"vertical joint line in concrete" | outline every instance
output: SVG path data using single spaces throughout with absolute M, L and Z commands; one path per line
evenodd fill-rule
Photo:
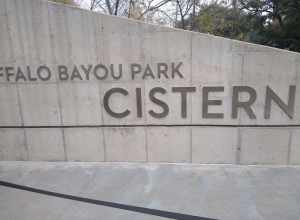
M 241 159 L 242 143 L 242 133 L 243 131 L 241 127 L 236 128 L 238 129 L 237 141 L 236 158 L 236 164 L 241 164 Z M 242 84 L 244 81 L 244 56 L 245 55 L 241 54 L 241 78 Z M 240 118 L 241 113 L 241 109 L 239 109 L 239 117 L 238 121 L 239 119 L 239 124 L 241 124 L 241 116 Z
M 8 33 L 9 47 L 9 59 L 10 61 L 14 61 L 13 50 L 13 45 L 11 33 L 11 28 L 9 24 L 8 10 L 7 6 L 7 2 L 4 1 L 4 5 L 5 9 L 4 8 L 5 13 L 4 11 L 4 16 L 6 20 L 5 25 L 6 23 L 6 28 Z
M 17 93 L 17 99 L 19 110 L 19 114 L 21 121 L 22 126 L 24 126 L 25 125 L 23 113 L 23 110 L 21 102 L 21 98 L 19 88 L 20 90 L 19 85 L 16 85 Z M 26 152 L 26 159 L 29 160 L 30 160 L 29 150 L 27 138 L 26 132 L 26 128 L 21 129 L 23 130 L 24 140 L 24 144 Z
M 19 110 L 19 114 L 21 121 L 22 126 L 24 126 L 25 125 L 23 113 L 23 109 L 22 107 L 20 94 L 19 87 L 20 86 L 16 85 L 17 93 L 17 99 Z M 26 132 L 26 128 L 23 128 L 24 141 L 24 145 L 26 152 L 26 156 L 27 160 L 30 160 L 30 156 L 28 143 L 27 138 Z
M 64 151 L 64 160 L 67 161 L 68 161 L 67 148 L 66 150 L 67 146 L 66 148 L 65 132 L 63 127 L 61 130 L 62 134 L 62 138 Z
M 105 135 L 104 128 L 101 128 L 102 138 L 103 136 L 102 140 L 103 148 L 103 155 L 104 153 L 103 158 L 104 162 L 107 162 L 107 151 L 106 146 Z
M 63 125 L 62 105 L 62 103 L 60 93 L 60 85 L 57 76 L 56 75 L 55 83 L 57 95 L 57 99 L 59 111 L 59 118 L 60 124 L 62 127 L 60 128 L 62 136 L 63 147 L 64 153 L 64 160 L 67 161 L 68 161 L 67 149 L 65 137 L 65 131 Z M 48 29 L 50 37 L 49 39 L 50 41 L 51 48 L 51 52 L 53 59 L 53 63 L 57 64 L 57 60 L 56 55 L 54 50 L 55 46 L 53 35 L 53 28 L 51 24 L 51 19 L 48 19 L 52 16 L 50 16 L 49 7 L 47 7 L 47 12 L 48 20 L 47 18 L 48 24 Z
M 147 127 L 143 128 L 146 130 L 144 130 L 145 134 L 145 144 L 146 158 L 146 162 L 149 162 L 149 157 L 148 142 L 148 131 Z
M 100 110 L 101 123 L 104 124 L 104 119 L 103 110 L 102 106 L 103 107 L 102 95 L 100 85 L 98 82 L 97 85 L 98 93 L 100 98 L 99 102 Z M 103 152 L 104 155 L 103 158 L 104 161 L 107 162 L 107 151 L 106 147 L 108 146 L 106 146 L 105 135 L 104 128 L 103 127 L 99 129 L 101 129 L 102 136 Z
M 20 120 L 21 120 L 21 125 L 23 126 L 25 125 L 23 113 L 23 110 L 21 102 L 20 89 L 18 84 L 15 85 L 17 96 L 18 112 Z M 8 11 L 7 6 L 5 1 L 4 0 L 5 8 L 5 16 L 7 20 L 6 25 L 7 23 L 7 29 L 9 37 L 9 41 L 11 54 L 11 59 L 12 57 L 15 61 L 17 60 L 15 54 L 13 54 L 13 51 L 15 50 L 12 49 L 13 45 L 11 33 L 11 28 L 9 28 L 9 20 L 7 12 Z M 26 160 L 30 160 L 29 150 L 27 138 L 25 128 L 23 128 L 24 142 L 24 146 L 26 153 Z M 23 51 L 22 52 L 24 53 L 23 43 L 20 39 L 20 43 L 22 46 Z M 19 15 L 17 18 L 17 22 L 19 23 Z
M 296 84 L 297 86 L 298 78 L 300 76 L 298 76 L 300 72 L 299 73 L 300 69 L 300 65 L 299 64 L 300 64 L 299 62 L 300 60 L 297 55 L 296 57 L 295 55 L 295 61 L 294 59 L 295 65 L 294 63 L 295 67 L 295 76 L 294 81 Z M 298 69 L 298 65 L 299 65 L 299 67 Z
M 102 105 L 103 107 L 102 95 L 100 85 L 101 84 L 97 83 L 97 87 L 99 96 L 100 98 L 99 102 L 100 110 L 101 123 L 104 124 L 104 119 L 103 110 Z M 101 129 L 102 135 L 103 152 L 104 154 L 103 159 L 106 163 L 107 161 L 107 151 L 106 147 L 105 134 L 103 126 Z
M 193 33 L 190 33 L 191 36 L 190 41 L 190 82 L 192 85 L 193 79 Z
M 238 130 L 237 141 L 236 156 L 236 164 L 241 164 L 241 159 L 242 143 L 241 136 L 242 132 L 241 128 L 237 128 Z
M 293 131 L 292 129 L 289 129 L 289 136 L 288 145 L 287 160 L 286 164 L 288 165 L 291 164 L 291 150 Z
M 148 127 L 143 128 L 146 130 L 144 130 L 145 134 L 145 144 L 146 158 L 146 162 L 149 162 L 149 153 L 148 138 L 148 131 L 149 131 Z M 146 123 L 148 122 L 148 118 L 146 112 L 146 102 L 144 98 L 143 101 L 143 108 L 142 112 L 146 113 L 145 114 L 145 119 L 144 119 Z M 144 85 L 143 94 L 145 98 L 147 96 L 146 91 L 146 85 L 145 81 L 143 83 Z
M 59 114 L 59 118 L 60 124 L 62 127 L 60 128 L 62 136 L 62 139 L 64 151 L 64 160 L 67 161 L 68 161 L 68 157 L 67 150 L 65 134 L 65 130 L 63 126 L 63 121 L 62 106 L 60 94 L 60 85 L 57 78 L 55 80 L 55 85 L 57 96 L 57 101 Z M 54 63 L 57 63 L 57 61 L 55 53 L 53 48 L 55 48 L 53 37 L 50 37 L 51 51 Z M 48 27 L 50 36 L 53 36 L 53 31 L 51 27 L 50 20 L 49 18 L 48 20 Z M 49 7 L 47 10 L 48 15 L 49 17 Z
M 23 113 L 23 109 L 22 107 L 20 93 L 19 89 L 19 85 L 16 85 L 17 95 L 17 99 L 19 110 L 19 114 L 21 121 L 22 126 L 24 126 L 25 125 Z M 27 160 L 30 160 L 29 150 L 27 138 L 26 133 L 26 128 L 23 128 L 24 141 L 24 145 L 26 152 L 26 156 Z
M 61 130 L 63 146 L 64 154 L 64 160 L 67 161 L 68 161 L 67 149 L 66 144 L 65 135 L 65 131 L 63 125 L 63 124 L 62 107 L 60 93 L 59 84 L 60 83 L 56 82 L 56 88 L 58 104 L 59 112 L 59 117 L 61 126 L 62 126 L 60 130 Z
M 194 33 L 191 33 L 190 46 L 190 52 L 191 50 L 190 57 L 190 82 L 192 85 L 193 79 L 193 42 L 194 36 L 193 38 Z M 193 161 L 193 134 L 192 136 L 193 129 L 194 128 L 190 127 L 190 145 L 190 156 L 189 154 L 190 163 L 194 162 Z M 193 109 L 193 100 L 191 96 L 190 98 L 191 102 L 191 109 Z M 191 110 L 191 124 L 193 121 L 193 110 Z
M 101 129 L 102 135 L 103 142 L 102 140 L 103 148 L 103 152 L 104 154 L 103 159 L 106 163 L 107 161 L 107 151 L 106 147 L 105 134 L 103 126 Z M 98 92 L 100 97 L 99 106 L 100 104 L 100 111 L 101 109 L 100 113 L 102 124 L 104 123 L 104 119 L 103 110 L 102 106 L 103 106 L 101 95 L 102 95 L 101 91 L 100 84 L 97 83 Z
M 101 84 L 97 82 L 98 92 L 100 99 L 99 103 L 101 112 L 100 113 L 102 124 L 104 124 L 104 120 L 103 105 L 102 95 L 101 88 Z M 102 135 L 103 153 L 104 154 L 103 157 L 104 162 L 107 162 L 107 150 L 105 133 L 104 128 L 101 128 Z M 95 22 L 97 26 L 97 30 L 95 30 L 95 39 L 97 39 L 97 35 L 99 30 L 100 30 L 100 33 L 103 37 L 103 30 L 102 17 L 100 18 L 101 17 L 97 18 Z M 100 46 L 101 47 L 96 49 L 101 50 L 103 50 L 104 46 L 103 38 L 100 38 L 100 44 L 97 40 L 96 47 Z M 96 53 L 96 57 L 97 61 L 103 62 L 104 61 L 104 57 L 102 53 L 98 54 L 99 53 Z M 98 29 L 98 25 L 100 25 L 100 29 Z
M 242 59 L 241 70 L 241 80 L 243 84 L 244 81 L 244 54 L 241 54 Z
M 150 130 L 146 127 L 144 128 L 145 136 L 145 144 L 146 158 L 146 162 L 149 162 L 149 153 L 148 138 L 148 130 Z M 148 118 L 146 112 L 146 102 L 144 98 L 143 100 L 143 108 L 142 112 L 146 113 L 145 114 L 145 119 L 144 119 L 147 124 Z M 147 83 L 143 82 L 144 86 L 143 93 L 144 93 L 144 97 L 148 96 L 146 94 L 146 84 Z
M 32 160 L 31 159 L 30 156 L 28 143 L 26 129 L 23 129 L 24 141 L 24 143 L 27 155 L 26 156 L 28 161 Z
M 190 144 L 189 142 L 190 146 L 190 163 L 194 162 L 193 161 L 193 156 L 192 158 L 193 154 L 193 134 L 192 136 L 193 132 L 193 128 L 191 126 L 189 130 L 190 130 Z

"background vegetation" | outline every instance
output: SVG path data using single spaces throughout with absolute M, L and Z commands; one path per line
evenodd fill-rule
M 108 14 L 136 19 L 151 23 L 156 23 L 169 26 L 221 36 L 229 38 L 266 45 L 289 50 L 300 52 L 300 0 L 54 0 L 52 1 L 75 5 L 83 8 Z

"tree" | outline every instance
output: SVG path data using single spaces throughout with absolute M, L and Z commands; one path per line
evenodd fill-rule
M 99 11 L 103 13 L 112 15 L 121 16 L 127 16 L 129 9 L 130 0 L 90 0 L 89 7 L 90 10 L 95 11 Z
M 251 16 L 255 18 L 256 22 L 256 28 L 253 32 L 251 36 L 251 41 L 262 44 L 295 51 L 300 51 L 300 0 L 240 0 L 240 9 L 247 12 Z
M 196 19 L 196 27 L 198 31 L 224 37 L 240 40 L 249 40 L 249 34 L 252 28 L 252 24 L 249 20 L 248 15 L 244 12 L 236 9 L 227 5 L 216 3 L 202 5 L 199 14 Z
M 157 12 L 160 8 L 161 7 L 170 2 L 170 0 L 89 0 L 90 4 L 89 9 L 95 11 L 99 11 L 106 14 L 121 16 L 126 16 L 126 17 L 135 19 L 140 20 L 144 20 L 150 13 L 153 17 L 153 13 Z
M 177 10 L 180 18 L 180 22 L 179 25 L 176 26 L 183 29 L 187 29 L 187 27 L 188 19 L 185 17 L 189 16 L 190 11 L 193 6 L 193 0 L 175 0 L 176 2 L 176 12 Z
M 225 37 L 291 50 L 300 52 L 300 0 L 52 0 L 57 2 L 61 2 L 69 4 L 75 4 L 74 2 L 84 3 L 89 10 L 98 11 L 107 14 L 126 17 L 152 23 L 156 23 L 190 30 L 203 32 Z

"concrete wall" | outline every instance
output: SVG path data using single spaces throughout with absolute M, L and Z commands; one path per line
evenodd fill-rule
M 226 39 L 209 35 L 149 25 L 135 21 L 100 14 L 38 0 L 0 0 L 0 160 L 92 161 L 176 162 L 199 163 L 261 164 L 300 164 L 300 88 L 300 54 Z M 232 100 L 233 86 L 249 86 L 256 90 L 257 98 L 252 107 L 257 119 L 251 119 L 242 108 L 238 109 L 238 118 L 232 118 Z M 129 68 L 132 63 L 140 64 L 144 71 L 148 64 L 155 73 L 158 63 L 165 63 L 170 68 L 181 63 L 180 70 L 182 77 L 168 78 L 142 78 L 142 73 L 137 74 L 133 80 Z M 266 91 L 268 85 L 286 104 L 290 86 L 296 86 L 294 111 L 292 119 L 273 101 L 271 107 L 271 114 L 269 120 L 264 118 Z M 124 67 L 121 79 L 108 78 L 100 80 L 93 76 L 87 80 L 84 76 L 82 66 L 94 65 L 103 64 L 109 68 L 113 63 L 115 71 L 120 63 Z M 208 98 L 222 100 L 221 106 L 209 106 L 209 113 L 224 113 L 223 119 L 203 118 L 203 87 L 224 86 L 224 92 L 211 93 Z M 166 117 L 160 119 L 149 116 L 149 111 L 161 112 L 162 109 L 149 99 L 149 93 L 153 87 L 163 87 L 167 93 L 156 95 L 168 104 L 170 112 Z M 114 94 L 109 103 L 111 108 L 118 113 L 128 108 L 132 112 L 125 118 L 113 118 L 104 108 L 103 97 L 108 90 L 116 87 L 127 89 L 129 95 Z M 180 94 L 172 92 L 172 87 L 195 87 L 196 91 L 187 96 L 187 118 L 182 117 Z M 46 81 L 29 79 L 27 67 L 31 70 L 32 77 L 36 76 L 37 68 L 45 64 L 51 71 L 51 78 Z M 70 75 L 76 65 L 83 79 L 77 76 L 72 79 L 62 80 L 57 73 L 60 65 L 67 66 Z M 137 116 L 136 88 L 141 88 L 142 99 L 141 103 L 142 117 Z M 241 94 L 241 100 L 248 100 L 247 94 Z M 18 75 L 18 66 L 23 74 Z

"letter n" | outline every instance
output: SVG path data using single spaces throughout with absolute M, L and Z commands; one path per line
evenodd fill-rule
M 271 106 L 272 100 L 277 104 L 290 119 L 293 119 L 294 116 L 295 100 L 296 86 L 292 85 L 294 86 L 289 86 L 288 101 L 288 102 L 286 105 L 279 96 L 268 86 L 267 85 L 266 94 L 265 104 L 264 117 L 266 119 L 270 119 L 271 110 Z

